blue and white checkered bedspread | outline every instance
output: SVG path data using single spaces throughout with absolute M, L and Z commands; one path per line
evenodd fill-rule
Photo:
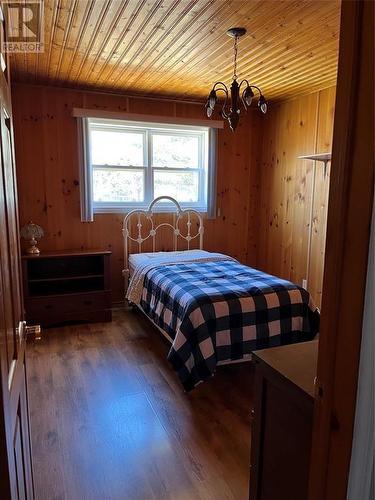
M 169 352 L 168 357 L 186 390 L 191 390 L 199 383 L 214 374 L 217 362 L 241 359 L 255 350 L 290 343 L 312 340 L 319 330 L 319 313 L 307 291 L 292 283 L 243 265 L 233 259 L 223 261 L 183 263 L 158 266 L 147 272 L 145 277 L 141 301 L 140 305 L 146 314 L 174 340 Z

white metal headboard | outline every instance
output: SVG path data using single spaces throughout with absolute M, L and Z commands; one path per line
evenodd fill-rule
M 161 196 L 153 200 L 150 204 L 147 210 L 136 209 L 128 213 L 125 217 L 123 222 L 124 254 L 124 268 L 123 273 L 125 280 L 125 290 L 127 287 L 129 276 L 129 255 L 130 243 L 134 242 L 138 244 L 138 253 L 142 253 L 142 244 L 147 240 L 152 239 L 152 252 L 156 252 L 156 240 L 157 232 L 163 227 L 168 227 L 172 229 L 173 247 L 174 252 L 178 249 L 178 238 L 185 240 L 187 248 L 189 251 L 191 241 L 199 238 L 199 249 L 203 249 L 203 237 L 204 233 L 203 218 L 199 212 L 193 209 L 182 209 L 180 205 L 174 198 L 167 196 Z M 175 216 L 173 219 L 173 224 L 166 222 L 159 223 L 155 226 L 153 207 L 162 200 L 168 200 L 174 204 L 175 210 L 170 213 Z M 142 223 L 141 218 L 142 215 L 149 221 L 151 228 L 146 236 L 142 236 Z M 192 214 L 196 217 L 199 223 L 198 228 L 196 233 L 192 235 L 191 230 L 192 223 L 191 218 Z M 136 221 L 137 233 L 137 238 L 131 236 L 130 225 L 132 221 Z M 184 235 L 179 226 L 183 216 L 187 216 L 186 227 L 186 232 Z

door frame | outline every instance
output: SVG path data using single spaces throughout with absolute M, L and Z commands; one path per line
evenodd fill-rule
M 342 4 L 337 88 L 333 140 L 331 175 L 327 225 L 327 232 L 320 335 L 309 486 L 309 500 L 320 500 L 327 499 L 344 500 L 346 496 L 353 434 L 362 328 L 374 184 L 374 146 L 373 142 L 374 78 L 373 66 L 374 60 L 374 2 L 364 0 L 343 0 Z
M 4 195 L 4 216 L 6 223 L 2 229 L 6 234 L 7 248 L 4 255 L 13 257 L 6 263 L 12 271 L 9 275 L 10 280 L 3 280 L 4 263 L 0 261 L 0 276 L 2 293 L 12 297 L 10 305 L 3 302 L 3 310 L 11 311 L 12 323 L 8 316 L 4 322 L 4 328 L 13 333 L 14 345 L 13 360 L 9 363 L 9 355 L 8 346 L 4 340 L 4 332 L 0 332 L 0 448 L 1 498 L 34 498 L 33 472 L 30 433 L 26 369 L 26 324 L 23 320 L 24 314 L 21 272 L 21 254 L 20 247 L 17 184 L 12 109 L 9 53 L 1 53 L 2 61 L 6 65 L 0 69 L 0 130 L 1 142 L 0 146 L 1 190 Z M 1 2 L 0 4 L 0 18 L 1 38 L 7 35 Z M 6 179 L 11 183 L 11 190 L 5 179 L 6 165 L 8 166 Z M 4 258 L 2 248 L 0 252 L 0 260 Z M 12 225 L 12 231 L 8 230 Z

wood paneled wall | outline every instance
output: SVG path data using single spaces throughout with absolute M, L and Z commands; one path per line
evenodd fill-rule
M 116 214 L 97 214 L 93 223 L 81 223 L 80 216 L 77 127 L 76 121 L 71 115 L 72 107 L 82 107 L 181 117 L 204 117 L 204 110 L 202 105 L 122 97 L 122 96 L 38 86 L 16 84 L 13 89 L 13 99 L 20 220 L 21 226 L 31 220 L 44 228 L 45 236 L 40 243 L 41 250 L 92 248 L 99 247 L 111 249 L 113 253 L 112 264 L 112 281 L 115 301 L 121 300 L 123 287 L 121 274 L 123 245 L 121 232 L 123 216 Z M 258 196 L 258 175 L 261 147 L 262 116 L 255 111 L 242 115 L 240 125 L 234 135 L 227 127 L 219 131 L 217 193 L 217 204 L 220 216 L 215 219 L 206 221 L 205 246 L 207 250 L 224 252 L 252 265 L 256 265 L 257 204 Z
M 257 263 L 260 268 L 301 285 L 303 279 L 308 278 L 308 288 L 319 307 L 321 302 L 328 196 L 330 172 L 330 163 L 325 173 L 323 163 L 297 159 L 302 155 L 327 152 L 331 150 L 335 96 L 335 87 L 327 89 L 292 100 L 273 105 L 265 118 L 260 179 L 259 237 L 257 241 L 258 253 Z M 311 245 L 309 244 L 310 222 L 312 220 Z
M 325 174 L 323 164 L 297 158 L 302 154 L 331 151 L 335 87 L 300 97 L 300 98 L 271 105 L 268 114 L 264 117 L 253 111 L 243 116 L 235 135 L 227 127 L 219 132 L 217 195 L 218 218 L 205 221 L 205 249 L 229 254 L 244 262 L 300 284 L 308 277 L 308 286 L 318 306 L 321 300 L 330 165 Z M 21 225 L 31 220 L 42 225 L 46 233 L 40 245 L 42 250 L 103 247 L 113 250 L 112 278 L 115 301 L 121 300 L 123 285 L 121 276 L 123 247 L 121 234 L 122 216 L 118 214 L 96 214 L 94 223 L 80 223 L 77 125 L 71 113 L 73 107 L 82 107 L 181 117 L 203 117 L 202 105 L 122 97 L 115 95 L 38 86 L 16 84 L 13 89 L 13 99 L 20 214 Z M 310 220 L 312 220 L 311 245 L 309 244 Z M 310 266 L 307 261 L 310 247 Z

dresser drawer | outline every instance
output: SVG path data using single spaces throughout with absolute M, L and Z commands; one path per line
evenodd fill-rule
M 56 314 L 60 315 L 64 313 L 87 311 L 91 311 L 107 309 L 111 308 L 111 294 L 108 290 L 101 292 L 97 292 L 77 294 L 72 294 L 57 296 L 52 296 L 33 298 L 29 298 L 25 304 L 26 310 L 30 318 L 36 318 L 46 314 Z

